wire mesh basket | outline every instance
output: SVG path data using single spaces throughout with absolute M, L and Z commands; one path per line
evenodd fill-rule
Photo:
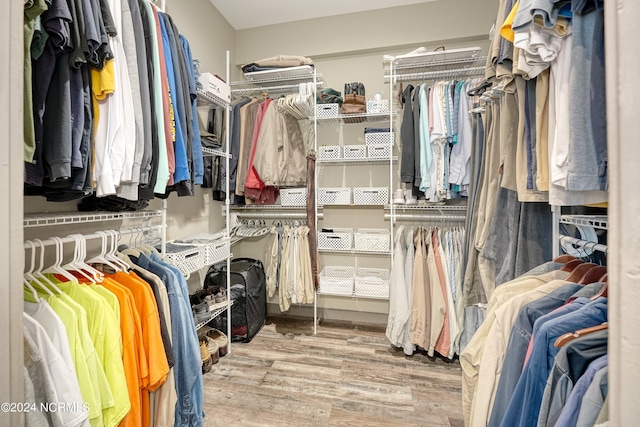
M 355 295 L 358 296 L 376 298 L 389 298 L 389 269 L 365 268 L 358 268 L 354 281 Z
M 320 146 L 318 151 L 320 160 L 337 160 L 341 159 L 341 146 Z
M 318 201 L 319 205 L 349 205 L 351 202 L 351 188 L 318 188 Z
M 386 187 L 353 187 L 353 194 L 354 204 L 359 205 L 383 205 L 389 201 L 389 189 Z
M 354 267 L 325 266 L 322 270 L 319 277 L 319 293 L 325 294 L 344 295 L 352 295 L 353 293 L 355 271 Z
M 390 248 L 390 234 L 388 229 L 375 229 L 359 228 L 354 232 L 355 249 L 360 251 L 383 252 L 388 252 Z
M 318 249 L 325 250 L 330 250 L 347 251 L 352 249 L 353 235 L 353 229 L 349 228 L 334 228 L 329 231 L 318 231 Z
M 299 188 L 281 188 L 280 191 L 281 206 L 305 206 L 307 201 L 307 187 L 301 187 Z

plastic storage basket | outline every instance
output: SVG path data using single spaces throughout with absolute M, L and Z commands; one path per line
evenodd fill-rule
M 385 269 L 367 268 L 358 268 L 354 283 L 355 283 L 355 295 L 358 296 L 376 298 L 389 298 L 389 270 Z
M 331 118 L 338 117 L 339 113 L 339 105 L 336 103 L 330 103 L 326 104 L 316 104 L 316 114 L 318 118 Z
M 367 152 L 368 158 L 384 159 L 388 159 L 391 155 L 392 145 L 367 145 Z
M 353 233 L 353 229 L 349 228 L 333 228 L 331 232 L 318 231 L 318 250 L 327 250 L 348 251 L 352 249 Z
M 176 267 L 184 275 L 188 275 L 207 265 L 205 259 L 205 250 L 204 246 L 199 246 L 188 244 L 180 245 L 174 244 L 167 248 L 167 252 L 164 254 L 167 261 Z
M 349 205 L 351 202 L 351 188 L 318 188 L 318 201 L 319 205 Z
M 389 189 L 386 187 L 353 187 L 353 194 L 354 204 L 359 205 L 382 205 L 389 202 Z
M 319 146 L 319 160 L 337 160 L 341 159 L 341 146 Z
M 365 143 L 368 145 L 377 145 L 375 144 L 392 145 L 393 143 L 393 132 L 370 132 L 365 134 Z
M 367 113 L 385 113 L 389 112 L 389 100 L 381 100 L 377 101 L 373 100 L 370 100 L 366 102 Z
M 343 147 L 343 155 L 344 159 L 365 159 L 367 155 L 366 145 L 347 145 Z
M 355 271 L 356 270 L 352 267 L 325 266 L 321 272 L 319 278 L 319 293 L 325 294 L 346 295 L 353 295 L 353 291 Z
M 390 234 L 388 229 L 370 229 L 362 228 L 356 230 L 354 234 L 355 250 L 377 252 L 388 252 L 390 248 Z
M 307 187 L 301 187 L 299 188 L 281 188 L 280 190 L 281 206 L 305 206 L 307 201 Z

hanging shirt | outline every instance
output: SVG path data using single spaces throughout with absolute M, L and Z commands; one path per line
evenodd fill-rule
M 67 364 L 72 363 L 68 348 L 66 350 L 66 357 L 63 357 L 57 350 L 55 345 L 51 341 L 43 327 L 29 315 L 23 312 L 23 321 L 25 326 L 40 352 L 48 374 L 51 378 L 55 393 L 55 400 L 48 402 L 53 404 L 62 403 L 67 405 L 60 415 L 64 426 L 74 427 L 75 426 L 89 426 L 88 411 L 85 409 L 77 378 L 73 367 Z M 63 346 L 66 343 L 58 343 Z

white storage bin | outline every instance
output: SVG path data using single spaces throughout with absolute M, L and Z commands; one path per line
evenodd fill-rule
M 282 206 L 306 206 L 307 198 L 307 187 L 301 187 L 299 188 L 284 188 L 280 189 L 280 193 L 281 203 Z
M 318 205 L 347 205 L 351 204 L 351 188 L 318 188 Z
M 377 101 L 373 100 L 370 100 L 366 102 L 367 113 L 388 113 L 389 111 L 390 103 L 389 105 L 389 100 L 381 100 Z
M 389 270 L 385 269 L 367 268 L 358 268 L 355 280 L 355 295 L 357 296 L 377 298 L 389 298 Z
M 389 189 L 386 187 L 353 187 L 353 194 L 354 204 L 359 205 L 383 205 L 389 202 Z
M 368 229 L 362 228 L 356 230 L 354 234 L 355 246 L 355 250 L 378 252 L 388 252 L 390 248 L 390 234 L 388 229 Z
M 343 147 L 343 155 L 344 159 L 365 159 L 367 154 L 366 145 L 347 145 Z
M 368 158 L 372 158 L 381 159 L 386 158 L 386 159 L 390 158 L 392 149 L 392 145 L 367 145 L 367 154 Z
M 168 251 L 164 254 L 167 261 L 178 269 L 185 276 L 198 270 L 207 265 L 205 261 L 205 248 L 200 246 L 184 245 L 185 249 L 180 251 L 168 252 Z
M 347 295 L 352 295 L 354 283 L 355 269 L 351 267 L 325 266 L 322 270 L 319 276 L 319 293 L 324 294 Z
M 375 145 L 379 144 L 386 145 L 393 145 L 393 132 L 370 132 L 365 134 L 365 143 L 368 145 Z
M 335 103 L 331 103 L 327 104 L 316 104 L 316 114 L 318 118 L 329 118 L 338 117 L 339 113 L 339 104 Z
M 330 250 L 347 251 L 352 250 L 353 233 L 353 229 L 349 228 L 333 228 L 331 232 L 318 231 L 318 249 Z
M 341 159 L 341 146 L 319 146 L 319 159 L 324 160 L 337 160 Z

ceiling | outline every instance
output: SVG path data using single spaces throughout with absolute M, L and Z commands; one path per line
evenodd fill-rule
M 234 29 L 238 30 L 301 20 L 352 13 L 427 2 L 435 0 L 321 0 L 210 0 L 218 10 L 227 20 Z

